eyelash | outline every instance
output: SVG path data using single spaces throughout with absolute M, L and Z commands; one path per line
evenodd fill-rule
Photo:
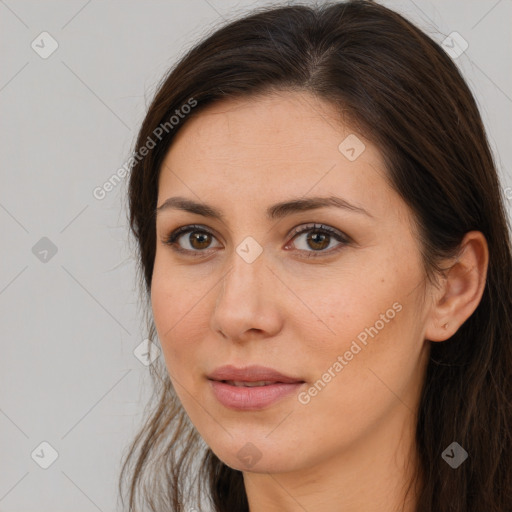
M 302 257 L 320 257 L 338 252 L 344 246 L 350 243 L 351 239 L 343 233 L 331 227 L 321 224 L 309 224 L 294 230 L 291 235 L 293 240 L 303 233 L 312 232 L 329 235 L 341 244 L 327 251 L 323 250 L 315 251 L 303 251 L 309 254 Z M 191 255 L 194 257 L 201 257 L 209 249 L 199 250 L 190 250 L 181 248 L 176 242 L 179 238 L 185 234 L 193 232 L 211 235 L 212 237 L 216 237 L 212 232 L 200 225 L 187 225 L 179 228 L 170 234 L 167 238 L 163 240 L 163 243 L 170 246 L 174 251 Z

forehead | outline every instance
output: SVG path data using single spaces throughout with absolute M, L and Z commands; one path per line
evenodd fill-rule
M 336 150 L 341 137 L 352 132 L 350 128 L 344 125 L 336 113 L 333 105 L 326 103 L 308 93 L 283 91 L 269 94 L 223 100 L 208 106 L 190 119 L 175 137 L 171 150 L 175 153 L 188 149 L 197 144 L 195 153 L 197 157 L 208 153 L 220 158 L 232 159 L 237 157 L 248 158 L 256 155 L 263 158 L 267 161 L 281 156 L 298 160 L 293 155 L 310 152 L 315 148 L 321 151 Z M 318 150 L 311 157 L 317 157 Z
M 224 100 L 210 105 L 188 120 L 177 134 L 164 160 L 159 177 L 159 198 L 170 195 L 192 195 L 199 199 L 216 198 L 224 203 L 232 201 L 280 200 L 284 197 L 336 193 L 355 202 L 384 206 L 390 200 L 382 194 L 395 194 L 387 185 L 383 158 L 378 148 L 363 136 L 341 121 L 339 113 L 333 106 L 307 93 L 283 92 L 252 97 Z M 347 144 L 355 149 L 356 153 L 346 153 Z

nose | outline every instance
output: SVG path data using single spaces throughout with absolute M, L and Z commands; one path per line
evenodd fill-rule
M 211 328 L 226 338 L 238 343 L 256 338 L 265 338 L 275 336 L 282 328 L 282 304 L 279 287 L 263 253 L 252 263 L 247 262 L 234 251 L 229 269 L 215 289 L 217 294 L 214 310 L 211 317 Z

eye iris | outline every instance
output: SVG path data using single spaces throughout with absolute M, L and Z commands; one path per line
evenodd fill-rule
M 320 247 L 311 247 L 317 250 L 319 250 L 323 249 L 329 245 L 329 235 L 322 233 L 313 231 L 308 234 L 307 239 L 308 243 L 313 243 L 313 245 L 318 245 L 319 243 Z M 318 237 L 320 237 L 320 240 L 318 240 Z M 313 239 L 316 238 L 316 240 Z
M 206 248 L 210 245 L 211 241 L 211 237 L 209 234 L 205 233 L 197 232 L 195 232 L 190 234 L 189 239 L 190 242 L 192 247 L 196 249 L 202 249 Z M 195 245 L 195 242 L 199 243 L 199 246 Z

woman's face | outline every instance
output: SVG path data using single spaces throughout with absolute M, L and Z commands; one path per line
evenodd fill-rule
M 216 103 L 191 120 L 180 131 L 164 161 L 159 179 L 156 253 L 151 293 L 154 318 L 171 381 L 194 426 L 219 458 L 235 469 L 256 472 L 289 472 L 345 457 L 354 450 L 376 453 L 397 442 L 413 422 L 429 350 L 424 335 L 431 307 L 410 211 L 399 195 L 386 184 L 382 156 L 374 145 L 335 118 L 333 108 L 307 94 L 291 92 Z M 175 196 L 202 205 L 191 212 L 185 203 L 164 203 Z M 337 198 L 337 204 L 312 208 L 314 198 Z M 172 245 L 165 243 L 177 229 L 186 226 L 191 230 L 176 236 Z M 247 368 L 256 365 L 267 370 Z

